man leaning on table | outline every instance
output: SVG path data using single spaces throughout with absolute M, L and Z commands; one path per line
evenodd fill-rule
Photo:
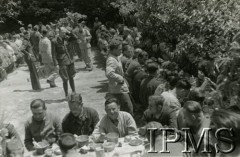
M 61 133 L 62 132 L 60 120 L 58 118 L 51 114 L 46 112 L 47 109 L 44 101 L 40 99 L 36 99 L 31 102 L 30 107 L 33 115 L 25 124 L 25 136 L 24 143 L 28 151 L 32 151 L 35 150 L 34 144 L 34 140 L 36 142 L 40 142 L 46 140 L 48 141 L 49 138 L 55 138 L 55 142 Z
M 106 100 L 105 105 L 105 110 L 107 114 L 100 120 L 95 129 L 93 133 L 93 135 L 98 141 L 101 136 L 99 135 L 104 135 L 111 132 L 114 132 L 119 134 L 119 137 L 124 137 L 127 135 L 137 135 L 137 128 L 136 123 L 132 116 L 128 113 L 123 111 L 120 111 L 120 105 L 117 99 L 115 98 L 110 98 Z

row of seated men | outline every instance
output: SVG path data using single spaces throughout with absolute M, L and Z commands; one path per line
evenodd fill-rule
M 234 123 L 239 123 L 240 115 L 233 112 L 222 110 L 215 110 L 211 119 L 204 117 L 201 106 L 197 101 L 186 101 L 182 109 L 178 114 L 173 112 L 174 113 L 163 115 L 166 110 L 164 104 L 164 97 L 160 96 L 149 96 L 149 108 L 145 111 L 142 119 L 145 124 L 138 129 L 134 118 L 128 113 L 121 110 L 119 102 L 114 98 L 106 99 L 105 106 L 106 115 L 100 119 L 97 111 L 93 108 L 85 107 L 81 95 L 76 93 L 74 93 L 69 96 L 68 101 L 70 112 L 64 117 L 62 122 L 58 119 L 60 118 L 48 112 L 44 101 L 40 99 L 35 100 L 31 102 L 30 106 L 33 116 L 29 118 L 25 124 L 25 135 L 24 144 L 28 151 L 32 151 L 36 149 L 34 146 L 34 142 L 39 142 L 45 140 L 52 144 L 56 142 L 61 137 L 62 133 L 69 133 L 73 135 L 90 135 L 95 142 L 100 142 L 107 133 L 114 132 L 118 133 L 120 138 L 129 135 L 141 135 L 146 136 L 149 134 L 146 128 L 170 128 L 181 129 L 182 126 L 190 128 L 196 141 L 200 139 L 203 127 L 204 128 L 212 127 L 215 131 L 222 126 L 233 128 L 235 134 L 239 134 L 240 130 L 239 126 L 234 125 Z M 9 124 L 4 126 L 0 133 L 5 131 L 4 137 L 7 139 L 16 139 L 21 143 L 19 136 L 13 126 Z M 238 139 L 225 134 L 225 136 L 234 140 Z M 240 141 L 235 141 L 238 146 Z M 230 123 L 225 123 L 227 119 Z M 181 145 L 179 149 L 183 148 L 183 145 Z

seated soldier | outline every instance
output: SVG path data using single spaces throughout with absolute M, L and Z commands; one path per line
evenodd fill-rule
M 99 116 L 96 110 L 91 108 L 85 107 L 83 105 L 82 98 L 80 94 L 72 93 L 68 98 L 68 102 L 70 111 L 65 117 L 63 120 L 62 124 L 62 128 L 64 133 L 70 133 L 78 135 L 89 135 L 93 132 L 95 127 L 99 120 Z
M 8 157 L 23 157 L 24 155 L 24 148 L 21 142 L 22 141 L 20 141 L 16 139 L 11 139 L 8 143 L 7 141 L 6 149 L 6 153 Z
M 150 122 L 155 121 L 160 123 L 166 128 L 177 128 L 177 116 L 176 118 L 177 113 L 177 109 L 173 109 L 170 107 L 166 105 L 164 105 L 164 101 L 165 101 L 163 97 L 161 96 L 156 96 L 154 95 L 149 97 L 149 109 L 147 109 L 144 113 L 143 118 L 142 116 L 142 121 L 146 124 Z
M 181 120 L 186 123 L 184 124 L 183 122 L 183 126 L 181 127 L 179 127 L 179 129 L 186 128 L 190 128 L 192 133 L 193 133 L 196 140 L 197 142 L 199 138 L 200 138 L 202 130 L 205 128 L 209 128 L 210 122 L 210 120 L 205 117 L 202 110 L 201 104 L 195 101 L 186 101 L 183 107 L 182 113 L 183 111 L 183 120 Z
M 163 151 L 163 141 L 165 137 L 162 137 L 162 132 L 159 130 L 155 132 L 155 139 L 152 141 L 155 141 L 155 151 L 159 152 L 157 153 L 146 153 L 142 156 L 145 157 L 149 157 L 166 156 L 177 157 L 184 156 L 186 155 L 181 152 L 185 149 L 184 147 L 184 143 L 179 142 L 173 143 L 167 143 L 166 149 L 171 152 L 167 153 L 162 153 L 159 151 Z M 145 126 L 145 130 L 148 141 L 150 142 L 150 131 L 146 131 L 149 129 L 152 128 L 163 128 L 162 124 L 161 124 L 157 122 L 150 122 Z M 150 144 L 144 146 L 146 151 L 150 151 Z
M 239 157 L 240 155 L 240 114 L 230 111 L 223 109 L 217 109 L 219 110 L 214 110 L 212 114 L 210 119 L 211 121 L 210 127 L 212 130 L 212 132 L 210 132 L 213 138 L 211 140 L 214 142 L 212 143 L 217 143 L 217 147 L 220 149 L 227 151 L 228 150 L 232 150 L 232 151 L 228 153 L 224 153 L 223 151 L 218 152 L 218 154 L 217 155 L 221 157 Z M 216 139 L 216 131 L 217 133 L 219 128 L 226 128 L 231 129 L 232 133 L 230 133 L 227 131 L 219 131 L 219 136 L 217 136 L 222 138 L 220 139 L 227 139 L 232 141 L 235 145 L 234 144 L 234 149 L 231 149 L 232 147 L 231 143 L 225 142 L 224 140 Z
M 132 89 L 132 85 L 134 77 L 136 74 L 136 72 L 143 69 L 145 62 L 148 58 L 148 53 L 144 51 L 139 50 L 137 54 L 132 57 L 135 59 L 131 59 L 127 64 L 126 62 L 126 68 L 125 77 L 127 80 L 129 84 L 130 88 L 131 89 Z
M 47 109 L 44 101 L 40 99 L 36 99 L 31 102 L 30 107 L 33 115 L 25 124 L 25 138 L 24 143 L 28 151 L 36 150 L 35 149 L 33 142 L 33 140 L 37 142 L 42 142 L 40 141 L 47 140 L 48 142 L 50 136 L 54 136 L 56 141 L 58 137 L 61 133 L 62 132 L 60 120 L 58 118 L 51 114 L 46 112 Z
M 105 105 L 105 110 L 107 114 L 100 120 L 95 129 L 93 133 L 93 136 L 96 138 L 100 138 L 99 136 L 102 134 L 106 134 L 112 132 L 119 133 L 120 138 L 121 137 L 125 137 L 127 135 L 136 135 L 137 133 L 137 128 L 136 123 L 132 116 L 128 113 L 123 111 L 120 111 L 120 105 L 117 99 L 113 98 L 110 98 L 106 100 Z
M 199 103 L 195 101 L 188 101 L 186 102 L 185 102 L 182 110 L 183 116 L 182 123 L 183 121 L 182 126 L 179 126 L 179 130 L 183 128 L 189 128 L 192 133 L 193 137 L 196 142 L 200 141 L 202 132 L 205 129 L 210 127 L 210 119 L 205 117 L 201 107 L 200 103 Z M 205 146 L 208 142 L 202 141 L 199 149 L 200 151 L 201 152 L 196 152 L 192 151 L 192 152 L 194 155 L 195 156 L 203 157 L 208 156 L 214 156 L 215 152 L 214 147 L 211 140 L 209 142 L 209 148 L 207 149 L 210 149 L 212 153 L 201 153 Z M 191 149 L 192 147 L 191 142 L 187 142 Z M 208 139 L 212 139 L 211 135 Z M 204 138 L 204 140 L 208 140 L 206 139 Z M 183 133 L 182 131 L 179 132 Z
M 166 91 L 161 94 L 165 99 L 164 105 L 165 104 L 173 108 L 175 108 L 180 109 L 181 107 L 181 102 L 187 98 L 185 97 L 188 97 L 191 87 L 191 84 L 187 81 L 189 80 L 183 79 L 182 79 L 178 81 L 174 89 L 172 90 Z
M 5 123 L 1 124 L 0 129 L 0 143 L 4 144 L 2 146 L 2 154 L 4 154 L 5 156 L 6 152 L 6 143 L 12 140 L 13 140 L 21 144 L 22 148 L 23 146 L 23 144 L 22 143 L 19 135 L 15 129 L 15 128 L 12 124 L 8 124 Z
M 77 144 L 75 137 L 71 134 L 69 133 L 65 133 L 61 135 L 59 139 L 59 146 L 62 153 L 62 156 L 65 157 L 77 157 L 81 155 L 77 152 L 76 148 Z
M 153 61 L 148 61 L 150 62 L 146 63 L 146 66 L 148 74 L 149 74 L 147 78 L 144 79 L 141 83 L 139 94 L 139 98 L 142 105 L 142 109 L 143 107 L 145 111 L 148 106 L 148 100 L 149 96 L 153 95 L 155 91 L 159 84 L 166 82 L 165 80 L 158 77 L 158 65 L 157 63 Z
M 21 142 L 20 136 L 19 135 L 15 129 L 14 125 L 10 124 L 2 124 L 0 128 L 0 135 L 2 138 L 8 140 L 6 141 L 13 139 L 15 139 Z

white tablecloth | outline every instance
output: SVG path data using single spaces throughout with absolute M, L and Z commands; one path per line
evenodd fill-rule
M 120 138 L 119 141 L 120 142 L 122 143 L 122 147 L 118 147 L 116 146 L 114 150 L 111 152 L 105 152 L 105 157 L 113 157 L 113 156 L 116 152 L 119 156 L 120 157 L 130 157 L 130 154 L 135 151 L 142 151 L 143 153 L 144 149 L 144 145 L 143 144 L 138 146 L 130 146 L 128 143 L 124 142 L 124 138 Z M 89 152 L 86 154 L 82 154 L 78 153 L 80 154 L 81 157 L 96 157 L 96 155 L 95 151 L 93 152 Z M 31 152 L 24 155 L 27 157 L 45 157 L 45 155 L 36 155 L 36 153 L 35 152 Z M 54 154 L 53 155 L 52 157 L 60 157 L 63 155 L 58 155 L 58 156 Z M 78 151 L 79 153 L 79 149 Z

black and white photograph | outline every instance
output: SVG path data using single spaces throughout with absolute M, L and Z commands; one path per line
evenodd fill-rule
M 0 0 L 0 157 L 240 157 L 240 0 Z

